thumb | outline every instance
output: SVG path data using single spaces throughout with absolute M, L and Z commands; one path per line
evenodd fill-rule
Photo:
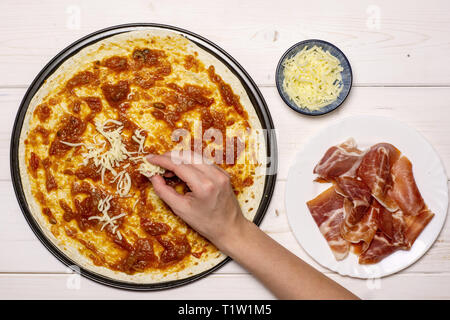
M 159 175 L 153 175 L 150 179 L 154 189 L 155 193 L 168 205 L 173 209 L 177 209 L 181 207 L 185 204 L 186 200 L 183 195 L 176 192 L 175 189 L 167 185 L 163 177 Z

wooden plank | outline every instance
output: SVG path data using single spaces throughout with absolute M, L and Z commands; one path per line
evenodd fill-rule
M 374 115 L 390 117 L 402 121 L 415 128 L 424 135 L 440 155 L 448 174 L 450 170 L 450 126 L 450 110 L 449 106 L 450 96 L 450 88 L 397 88 L 375 87 L 357 87 L 353 88 L 348 99 L 339 109 L 323 117 L 310 117 L 299 114 L 287 107 L 279 96 L 277 90 L 272 87 L 263 87 L 261 89 L 273 118 L 278 137 L 278 155 L 279 159 L 278 174 L 278 179 L 286 179 L 289 168 L 294 160 L 297 150 L 317 132 L 336 120 L 353 115 Z M 9 164 L 9 146 L 12 127 L 17 110 L 26 89 L 14 88 L 2 88 L 0 92 L 0 166 L 6 168 Z M 10 176 L 6 169 L 0 172 L 0 180 L 9 180 Z
M 0 298 L 5 299 L 135 299 L 186 299 L 187 296 L 191 299 L 274 299 L 273 295 L 254 278 L 250 275 L 213 275 L 182 287 L 168 290 L 152 292 L 136 292 L 114 289 L 91 281 L 73 274 L 0 274 Z M 363 299 L 449 299 L 450 274 L 446 274 L 424 274 L 418 275 L 404 274 L 383 279 L 367 280 L 344 278 L 334 275 L 330 277 Z
M 290 230 L 284 205 L 284 191 L 287 171 L 295 156 L 295 152 L 316 132 L 333 121 L 354 114 L 383 115 L 401 120 L 418 129 L 432 144 L 439 153 L 448 172 L 450 165 L 450 146 L 449 135 L 450 67 L 446 53 L 450 48 L 449 20 L 450 2 L 442 0 L 433 0 L 411 4 L 405 0 L 393 1 L 383 0 L 338 2 L 330 0 L 311 3 L 306 6 L 296 0 L 283 0 L 279 3 L 231 0 L 226 2 L 200 0 L 185 4 L 175 0 L 133 1 L 124 6 L 121 0 L 106 0 L 77 3 L 72 1 L 46 0 L 38 2 L 5 0 L 0 3 L 0 40 L 2 47 L 0 54 L 0 72 L 5 76 L 0 79 L 0 165 L 5 169 L 0 171 L 0 202 L 3 206 L 4 223 L 0 224 L 0 298 L 48 298 L 63 299 L 96 298 L 197 299 L 219 298 L 224 299 L 270 299 L 274 297 L 260 283 L 233 261 L 211 276 L 182 288 L 152 293 L 141 293 L 118 290 L 102 286 L 83 278 L 79 289 L 73 288 L 77 278 L 66 274 L 66 268 L 41 245 L 24 220 L 13 194 L 8 170 L 10 133 L 17 108 L 26 88 L 42 67 L 58 52 L 70 43 L 91 32 L 107 26 L 134 21 L 167 23 L 191 30 L 210 39 L 225 49 L 244 66 L 261 88 L 271 111 L 278 132 L 280 169 L 274 197 L 261 228 L 277 241 L 363 298 L 376 299 L 448 299 L 450 295 L 450 224 L 448 220 L 437 241 L 424 257 L 403 272 L 386 278 L 366 281 L 339 276 L 318 266 L 299 245 Z M 279 58 L 286 49 L 296 42 L 308 38 L 320 38 L 335 43 L 347 54 L 354 71 L 354 88 L 346 104 L 339 110 L 327 116 L 313 119 L 296 114 L 284 105 L 273 86 L 275 68 Z
M 446 169 L 447 175 L 450 171 L 450 142 L 448 130 L 450 119 L 450 110 L 449 106 L 450 91 L 446 88 L 361 88 L 353 88 L 348 98 L 342 106 L 330 114 L 320 117 L 312 117 L 300 115 L 286 106 L 279 96 L 276 89 L 266 88 L 262 91 L 270 109 L 277 130 L 278 138 L 279 167 L 278 172 L 279 179 L 285 179 L 298 151 L 302 146 L 318 132 L 335 121 L 354 115 L 368 115 L 389 117 L 403 122 L 419 131 L 431 144 L 438 153 Z M 354 137 L 357 142 L 359 137 Z
M 408 0 L 394 1 L 382 0 L 337 2 L 332 0 L 305 3 L 294 0 L 284 0 L 276 4 L 270 1 L 210 1 L 204 0 L 192 2 L 157 0 L 151 2 L 133 1 L 125 5 L 119 0 L 85 1 L 81 2 L 52 0 L 20 2 L 13 0 L 4 0 L 0 5 L 0 40 L 2 44 L 0 55 L 0 73 L 4 75 L 0 80 L 0 86 L 21 86 L 28 85 L 44 65 L 63 48 L 86 34 L 108 26 L 138 21 L 171 24 L 193 31 L 217 43 L 237 59 L 260 85 L 273 85 L 276 65 L 283 52 L 293 44 L 304 39 L 317 38 L 329 41 L 340 47 L 348 57 L 353 67 L 355 85 L 450 85 L 450 67 L 447 56 L 450 46 L 449 21 L 450 2 L 443 0 L 434 0 L 410 4 Z
M 415 127 L 424 134 L 439 152 L 448 170 L 450 166 L 450 146 L 448 138 L 449 132 L 450 110 L 447 105 L 450 100 L 450 88 L 354 88 L 349 99 L 341 109 L 325 117 L 313 118 L 302 116 L 292 111 L 284 105 L 274 88 L 261 88 L 273 116 L 276 128 L 280 128 L 278 137 L 280 162 L 276 192 L 268 213 L 261 227 L 278 241 L 307 261 L 313 263 L 300 247 L 291 233 L 288 225 L 284 207 L 284 181 L 287 175 L 287 171 L 295 156 L 295 151 L 319 129 L 334 120 L 352 114 L 370 114 L 383 115 L 401 119 Z M 0 260 L 0 271 L 13 271 L 28 272 L 32 271 L 53 272 L 61 272 L 65 269 L 55 258 L 51 257 L 44 247 L 37 241 L 20 213 L 10 182 L 9 172 L 3 169 L 0 173 L 0 199 L 4 206 L 6 223 L 0 225 L 0 251 L 12 258 Z M 17 108 L 26 89 L 11 89 L 0 89 L 0 164 L 4 169 L 9 167 L 9 142 L 12 125 Z M 449 231 L 447 226 L 439 239 L 424 259 L 409 269 L 420 272 L 441 271 L 448 267 L 448 252 L 450 241 Z M 220 272 L 244 272 L 235 264 L 229 264 Z M 31 264 L 25 262 L 28 257 L 33 257 Z M 428 110 L 431 102 L 433 106 L 433 113 Z
M 27 299 L 31 298 L 48 299 L 175 299 L 206 299 L 240 299 L 273 299 L 273 295 L 269 292 L 255 279 L 249 275 L 239 275 L 235 276 L 227 275 L 213 275 L 195 282 L 189 285 L 173 289 L 153 292 L 135 292 L 116 289 L 101 285 L 75 274 L 12 274 L 10 275 L 0 274 L 0 298 L 7 299 Z
M 20 211 L 11 190 L 9 182 L 0 181 L 0 201 L 3 205 L 4 211 L 3 218 L 4 223 L 0 224 L 0 252 L 9 259 L 0 259 L 0 272 L 28 272 L 65 273 L 66 267 L 50 254 L 31 231 Z M 284 205 L 285 181 L 278 181 L 276 187 L 274 195 L 265 217 L 261 225 L 261 229 L 286 248 L 322 272 L 331 273 L 313 261 L 296 240 L 289 225 Z M 448 219 L 439 237 L 430 250 L 417 263 L 400 273 L 428 273 L 432 272 L 441 273 L 450 271 L 450 223 Z M 233 261 L 216 272 L 220 274 L 226 273 L 241 274 L 247 272 Z
M 362 299 L 427 299 L 449 299 L 450 293 L 450 276 L 448 273 L 444 274 L 408 274 L 404 273 L 380 279 L 373 279 L 365 280 L 357 279 L 335 275 L 329 275 L 331 279 L 336 281 L 353 292 Z

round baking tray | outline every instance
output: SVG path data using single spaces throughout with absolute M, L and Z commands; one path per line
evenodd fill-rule
M 45 236 L 39 225 L 31 214 L 23 188 L 19 168 L 19 140 L 25 115 L 30 102 L 33 97 L 45 80 L 66 60 L 77 53 L 82 49 L 103 39 L 122 33 L 139 30 L 152 29 L 163 29 L 175 32 L 187 38 L 216 57 L 222 62 L 239 78 L 249 97 L 255 109 L 263 128 L 269 130 L 274 129 L 273 122 L 263 96 L 252 79 L 240 64 L 230 55 L 214 43 L 192 32 L 173 26 L 150 23 L 135 23 L 115 26 L 103 29 L 90 34 L 73 43 L 59 53 L 46 65 L 36 77 L 28 89 L 22 101 L 16 116 L 11 138 L 10 153 L 10 163 L 12 182 L 19 205 L 24 216 L 34 233 L 46 248 L 58 259 L 69 267 L 77 265 L 82 276 L 97 282 L 117 288 L 132 290 L 148 291 L 172 288 L 187 284 L 204 277 L 218 269 L 232 259 L 228 258 L 208 270 L 190 277 L 177 280 L 155 283 L 140 284 L 123 281 L 119 281 L 83 268 L 65 254 Z M 265 214 L 274 190 L 276 178 L 277 158 L 276 136 L 268 133 L 265 137 L 267 156 L 272 163 L 268 163 L 263 195 L 253 222 L 259 225 Z

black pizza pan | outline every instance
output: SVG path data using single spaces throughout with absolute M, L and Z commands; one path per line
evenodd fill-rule
M 35 234 L 45 247 L 58 259 L 68 267 L 76 266 L 82 276 L 102 284 L 123 289 L 142 291 L 147 291 L 167 289 L 185 285 L 202 278 L 217 270 L 232 259 L 228 258 L 204 272 L 186 278 L 156 283 L 135 283 L 117 280 L 89 270 L 77 264 L 48 239 L 31 213 L 24 192 L 19 169 L 19 143 L 25 115 L 31 100 L 44 82 L 61 64 L 84 48 L 101 40 L 118 34 L 145 29 L 162 29 L 175 32 L 189 39 L 224 63 L 238 78 L 245 89 L 256 111 L 263 129 L 267 129 L 269 134 L 265 135 L 265 140 L 268 160 L 267 171 L 262 198 L 253 222 L 259 226 L 267 210 L 275 187 L 277 164 L 277 148 L 273 122 L 264 98 L 255 83 L 241 65 L 230 55 L 214 43 L 194 33 L 174 26 L 150 23 L 135 23 L 114 26 L 97 31 L 86 36 L 71 44 L 54 57 L 40 72 L 33 81 L 25 94 L 18 110 L 12 132 L 10 150 L 10 163 L 12 182 L 19 205 L 26 220 Z

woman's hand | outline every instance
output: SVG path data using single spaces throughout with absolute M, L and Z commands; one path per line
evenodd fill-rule
M 147 160 L 151 163 L 162 167 L 173 172 L 188 185 L 191 191 L 183 195 L 179 194 L 171 187 L 166 184 L 163 177 L 156 175 L 150 178 L 156 193 L 175 213 L 194 229 L 212 242 L 221 249 L 232 235 L 231 232 L 238 232 L 247 221 L 242 214 L 241 210 L 232 188 L 229 175 L 223 170 L 217 166 L 201 163 L 186 163 L 186 154 L 184 159 L 178 158 L 170 153 L 162 155 L 151 155 L 147 156 Z M 194 154 L 187 154 L 190 160 L 194 158 Z

